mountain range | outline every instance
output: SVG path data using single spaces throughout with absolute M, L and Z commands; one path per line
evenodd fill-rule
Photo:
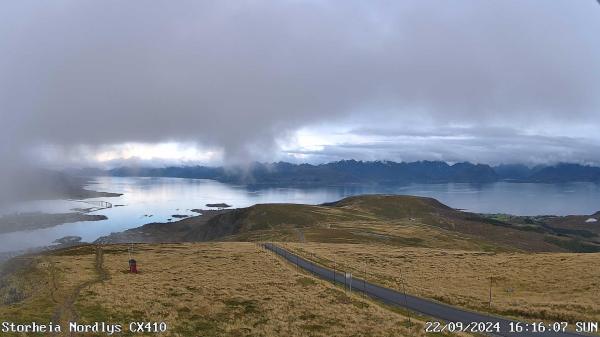
M 461 183 L 486 183 L 502 181 L 547 183 L 576 182 L 600 182 L 600 167 L 563 163 L 550 166 L 501 165 L 495 166 L 465 162 L 452 164 L 440 161 L 394 162 L 390 161 L 366 161 L 344 160 L 323 164 L 294 164 L 285 162 L 269 163 L 253 163 L 243 168 L 196 166 L 173 166 L 160 168 L 140 167 L 121 167 L 109 170 L 85 169 L 74 171 L 75 174 L 88 176 L 103 175 L 125 177 L 132 176 L 155 177 L 173 177 L 217 180 L 221 182 L 254 185 L 280 185 L 284 186 L 305 185 L 372 184 L 442 183 L 456 182 Z

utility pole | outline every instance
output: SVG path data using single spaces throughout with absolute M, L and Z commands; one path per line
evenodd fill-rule
M 364 261 L 364 270 L 363 287 L 363 297 L 366 297 L 366 284 L 367 272 L 366 261 Z
M 410 310 L 408 307 L 408 301 L 404 279 L 402 273 L 402 271 L 400 271 L 401 284 L 402 284 L 403 291 L 405 302 L 405 306 L 407 310 L 408 316 L 409 330 L 411 326 L 412 327 Z
M 349 290 L 351 294 L 352 292 L 352 273 L 348 273 L 349 281 Z
M 334 267 L 333 272 L 334 270 L 333 279 L 333 284 L 335 287 L 336 283 L 336 269 L 337 265 L 336 264 L 336 260 L 334 256 Z
M 493 276 L 490 276 L 490 280 L 489 295 L 489 307 L 491 310 L 492 302 L 492 292 L 493 280 Z
M 346 293 L 347 289 L 347 272 L 344 272 L 344 290 Z

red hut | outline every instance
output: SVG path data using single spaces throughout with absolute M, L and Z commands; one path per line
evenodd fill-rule
M 137 264 L 135 259 L 130 259 L 129 262 L 130 273 L 138 273 L 137 268 Z

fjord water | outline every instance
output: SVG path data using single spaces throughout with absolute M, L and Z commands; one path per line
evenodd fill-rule
M 432 197 L 452 207 L 480 213 L 507 213 L 521 215 L 551 214 L 556 215 L 579 214 L 590 214 L 600 211 L 600 185 L 589 183 L 543 184 L 501 182 L 488 184 L 413 184 L 402 186 L 357 186 L 302 188 L 286 188 L 268 187 L 256 189 L 199 179 L 163 178 L 99 177 L 87 188 L 100 191 L 123 193 L 122 197 L 90 199 L 108 201 L 117 207 L 93 212 L 107 216 L 108 220 L 92 222 L 80 222 L 43 229 L 10 233 L 0 235 L 0 251 L 12 251 L 47 245 L 59 238 L 71 235 L 81 236 L 84 241 L 92 241 L 101 236 L 154 222 L 164 222 L 177 220 L 172 215 L 194 215 L 191 209 L 204 208 L 207 203 L 226 203 L 235 207 L 244 207 L 259 203 L 294 203 L 317 204 L 334 201 L 353 195 L 380 193 L 414 195 Z M 90 207 L 84 203 L 73 201 L 48 201 L 21 205 L 20 211 L 67 212 L 76 207 Z

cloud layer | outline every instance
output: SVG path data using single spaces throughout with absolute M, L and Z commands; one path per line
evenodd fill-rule
M 597 34 L 600 30 L 600 8 L 595 1 L 553 0 L 481 0 L 345 1 L 153 1 L 64 1 L 40 2 L 24 0 L 0 4 L 0 124 L 1 158 L 17 163 L 18 154 L 41 145 L 57 146 L 67 152 L 77 147 L 98 148 L 124 143 L 193 142 L 222 152 L 225 163 L 277 159 L 280 139 L 292 139 L 296 130 L 318 126 L 327 133 L 327 126 L 353 128 L 361 124 L 391 144 L 324 144 L 324 149 L 342 156 L 430 159 L 431 154 L 445 160 L 475 159 L 492 162 L 523 160 L 548 161 L 563 159 L 600 163 L 599 138 L 593 125 L 600 123 L 600 47 Z M 435 135 L 469 129 L 467 137 L 450 140 Z M 428 131 L 425 137 L 402 142 L 399 136 Z

